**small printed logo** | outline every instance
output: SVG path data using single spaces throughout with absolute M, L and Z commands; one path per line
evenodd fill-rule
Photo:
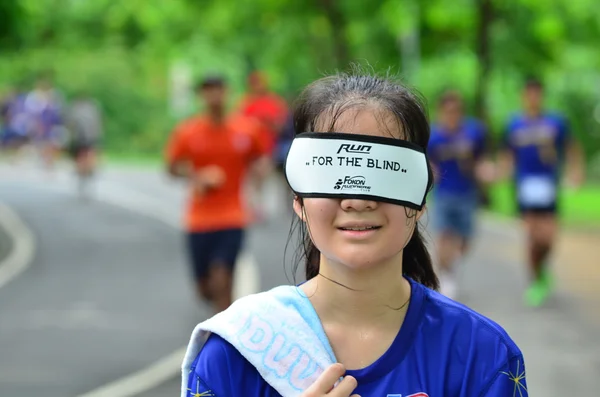
M 527 393 L 526 380 L 525 369 L 524 364 L 521 364 L 521 359 L 518 359 L 514 374 L 512 370 L 510 370 L 507 372 L 502 371 L 501 373 L 507 376 L 509 381 L 514 384 L 513 393 L 513 397 L 521 396 Z
M 216 397 L 214 393 L 209 389 L 199 377 L 197 377 L 195 385 L 193 383 L 192 387 L 187 389 L 188 393 L 188 397 Z M 190 375 L 191 373 L 193 371 L 190 371 Z
M 338 149 L 337 154 L 338 154 L 343 151 L 347 153 L 351 153 L 370 154 L 370 149 L 371 151 L 372 146 L 368 145 L 350 144 L 341 144 L 339 148 Z
M 364 191 L 368 192 L 371 188 L 371 186 L 366 185 L 366 178 L 363 176 L 346 176 L 342 179 L 338 179 L 333 188 L 336 190 L 353 190 Z
M 420 392 L 422 393 L 418 393 L 405 396 L 406 397 L 428 397 L 430 396 L 426 393 Z M 402 397 L 402 394 L 389 394 L 385 397 Z

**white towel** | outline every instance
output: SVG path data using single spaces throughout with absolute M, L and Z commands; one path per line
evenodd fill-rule
M 333 351 L 328 341 L 319 319 L 312 305 L 302 290 L 294 286 L 281 286 L 266 292 L 248 296 L 234 302 L 228 309 L 201 323 L 194 330 L 182 365 L 182 382 L 181 397 L 187 397 L 187 388 L 192 364 L 211 333 L 217 334 L 235 347 L 258 371 L 265 381 L 284 397 L 298 396 L 315 381 L 324 370 L 336 361 Z

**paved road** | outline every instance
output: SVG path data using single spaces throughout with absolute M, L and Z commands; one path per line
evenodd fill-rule
M 3 182 L 0 199 L 19 213 L 37 237 L 37 254 L 33 263 L 24 273 L 0 289 L 0 396 L 34 395 L 64 397 L 83 393 L 124 374 L 132 372 L 168 354 L 179 347 L 195 323 L 207 314 L 190 304 L 190 295 L 181 256 L 179 235 L 166 225 L 115 207 L 101 204 L 83 205 L 70 197 L 44 189 L 23 186 L 15 187 Z
M 10 354 L 0 354 L 0 374 L 9 367 L 12 381 L 0 376 L 0 395 L 11 397 L 14 389 L 21 395 L 32 394 L 72 396 L 143 367 L 161 355 L 184 345 L 194 320 L 202 316 L 202 311 L 191 304 L 183 266 L 173 266 L 171 271 L 165 272 L 164 263 L 182 263 L 178 232 L 164 224 L 177 225 L 183 190 L 156 173 L 133 169 L 109 169 L 103 175 L 103 181 L 98 188 L 98 196 L 113 203 L 133 204 L 159 218 L 157 222 L 116 207 L 94 202 L 79 208 L 73 198 L 67 178 L 61 178 L 41 189 L 32 187 L 35 175 L 20 183 L 0 178 L 0 201 L 6 201 L 19 211 L 44 241 L 40 249 L 48 249 L 47 254 L 39 255 L 30 269 L 0 290 L 0 346 Z M 547 307 L 536 311 L 524 309 L 521 304 L 523 272 L 520 265 L 521 239 L 519 232 L 512 227 L 486 222 L 481 228 L 473 253 L 463 267 L 464 292 L 460 299 L 503 325 L 522 348 L 526 357 L 530 394 L 548 397 L 570 395 L 595 395 L 600 388 L 600 330 L 592 320 L 577 310 L 580 306 L 567 285 Z M 287 282 L 286 275 L 291 273 L 291 260 L 296 247 L 291 244 L 284 261 L 284 250 L 292 215 L 280 208 L 268 224 L 255 227 L 250 233 L 247 248 L 257 266 L 261 290 Z M 37 318 L 37 327 L 55 317 L 66 320 L 80 312 L 95 320 L 85 327 L 66 329 L 48 323 L 38 330 L 26 330 L 25 325 L 32 327 L 30 317 Z M 179 382 L 177 378 L 141 395 L 147 397 L 178 395 Z M 86 242 L 86 249 L 67 249 L 71 239 Z M 73 207 L 68 222 L 54 211 Z M 58 225 L 64 225 L 71 238 L 60 237 L 56 232 Z M 23 376 L 23 368 L 38 369 L 39 376 Z M 81 230 L 68 227 L 80 223 L 97 226 Z M 52 371 L 39 372 L 45 362 L 53 362 Z M 81 346 L 98 346 L 86 354 Z M 98 318 L 103 318 L 116 329 L 104 326 Z M 21 388 L 15 388 L 15 379 L 21 379 Z M 140 274 L 145 274 L 149 282 L 141 282 Z M 48 273 L 49 269 L 57 269 L 56 275 Z M 78 266 L 83 259 L 87 267 Z
M 463 272 L 465 292 L 460 300 L 503 325 L 521 348 L 525 357 L 530 396 L 595 395 L 600 388 L 600 329 L 598 319 L 588 318 L 578 311 L 579 302 L 570 291 L 563 287 L 548 303 L 546 307 L 537 310 L 524 308 L 521 303 L 521 294 L 525 277 L 524 270 L 520 263 L 520 255 L 523 250 L 521 234 L 510 229 L 495 229 L 485 228 L 486 233 L 478 239 L 477 245 Z

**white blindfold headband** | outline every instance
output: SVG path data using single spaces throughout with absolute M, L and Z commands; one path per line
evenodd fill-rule
M 353 198 L 391 203 L 419 210 L 424 206 L 429 182 L 432 177 L 424 150 L 420 147 L 408 141 L 384 137 L 343 133 L 306 132 L 298 135 L 294 138 L 285 163 L 285 173 L 289 185 L 296 195 L 302 198 Z

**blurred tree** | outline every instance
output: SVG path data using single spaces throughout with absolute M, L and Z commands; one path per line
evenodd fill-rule
M 0 50 L 17 50 L 23 43 L 23 37 L 22 24 L 26 21 L 27 17 L 26 11 L 22 5 L 18 2 L 7 0 L 2 0 L 0 3 Z
M 323 10 L 330 24 L 333 44 L 334 54 L 336 61 L 336 66 L 340 69 L 345 69 L 351 60 L 350 58 L 348 46 L 348 41 L 346 37 L 346 28 L 347 30 L 346 16 L 340 6 L 340 3 L 333 0 L 317 0 L 317 6 Z
M 334 1 L 330 0 L 132 0 L 115 2 L 111 0 L 78 1 L 74 0 L 0 0 L 0 51 L 0 84 L 8 84 L 38 70 L 51 68 L 56 71 L 58 82 L 68 93 L 83 87 L 96 95 L 107 110 L 108 145 L 111 150 L 134 151 L 157 151 L 173 122 L 168 113 L 168 75 L 173 62 L 182 61 L 192 66 L 196 77 L 213 70 L 228 74 L 236 94 L 244 90 L 245 76 L 250 68 L 261 68 L 269 74 L 273 88 L 290 97 L 311 80 L 347 66 L 349 62 L 367 63 L 375 71 L 402 72 L 403 78 L 419 88 L 427 98 L 435 97 L 442 89 L 451 86 L 464 92 L 474 114 L 488 121 L 493 131 L 500 131 L 510 113 L 517 110 L 521 81 L 526 74 L 537 74 L 547 82 L 550 105 L 566 112 L 589 154 L 600 151 L 599 126 L 592 116 L 600 97 L 600 53 L 597 49 L 597 40 L 600 35 L 600 19 L 594 11 L 597 0 L 428 0 Z

